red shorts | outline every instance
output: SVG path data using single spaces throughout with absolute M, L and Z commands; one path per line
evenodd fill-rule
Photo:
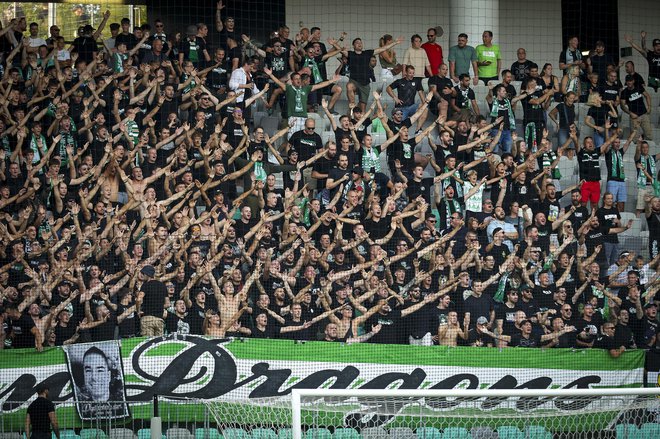
M 582 203 L 586 203 L 590 201 L 594 205 L 598 204 L 600 196 L 600 191 L 601 187 L 600 185 L 600 181 L 585 181 L 581 187 L 581 191 Z

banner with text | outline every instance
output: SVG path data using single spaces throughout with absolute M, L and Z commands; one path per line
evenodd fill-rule
M 481 389 L 488 388 L 507 389 L 526 388 L 537 389 L 560 388 L 642 387 L 644 377 L 644 351 L 628 351 L 618 358 L 611 358 L 605 350 L 538 349 L 512 348 L 430 347 L 312 342 L 300 344 L 288 341 L 270 340 L 231 341 L 188 336 L 184 339 L 168 337 L 130 339 L 121 341 L 120 351 L 125 397 L 129 404 L 149 401 L 156 395 L 161 398 L 180 398 L 244 404 L 264 405 L 264 398 L 270 398 L 273 404 L 285 406 L 292 388 L 377 389 Z M 0 401 L 5 414 L 25 408 L 35 396 L 35 387 L 42 382 L 49 383 L 51 400 L 63 402 L 75 399 L 76 387 L 67 368 L 67 359 L 64 350 L 57 348 L 40 353 L 30 350 L 7 350 L 0 352 Z

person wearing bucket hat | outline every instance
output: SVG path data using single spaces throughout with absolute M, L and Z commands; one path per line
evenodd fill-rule
M 197 25 L 191 24 L 186 27 L 186 38 L 182 39 L 179 50 L 178 60 L 180 66 L 184 66 L 184 61 L 188 61 L 192 63 L 195 68 L 203 68 L 211 59 L 205 40 L 197 35 L 199 30 Z

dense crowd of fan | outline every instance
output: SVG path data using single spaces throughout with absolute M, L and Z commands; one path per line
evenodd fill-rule
M 404 40 L 384 35 L 378 48 L 368 51 L 358 37 L 349 45 L 345 33 L 323 42 L 320 28 L 301 29 L 291 41 L 288 27 L 282 26 L 264 46 L 239 33 L 234 19 L 225 15 L 219 2 L 215 25 L 221 45 L 211 48 L 206 24 L 190 25 L 183 36 L 166 35 L 162 20 L 132 28 L 128 18 L 109 25 L 111 38 L 99 39 L 111 15 L 107 12 L 97 30 L 87 24 L 69 48 L 54 25 L 44 40 L 37 25 L 18 16 L 0 32 L 2 58 L 0 134 L 0 223 L 2 347 L 25 348 L 174 333 L 243 337 L 453 346 L 600 347 L 617 356 L 626 349 L 655 347 L 657 339 L 658 241 L 660 237 L 660 190 L 655 156 L 650 151 L 653 130 L 651 99 L 644 80 L 628 62 L 623 83 L 619 82 L 619 66 L 599 41 L 589 56 L 583 56 L 574 37 L 560 55 L 556 77 L 549 62 L 540 69 L 521 48 L 511 69 L 502 69 L 499 49 L 490 31 L 483 32 L 483 44 L 473 48 L 462 33 L 445 60 L 434 28 L 427 30 L 427 43 L 415 34 L 400 64 L 393 48 Z M 638 179 L 637 215 L 647 223 L 650 239 L 647 257 L 621 248 L 617 236 L 632 226 L 620 218 L 626 202 L 626 178 Z M 660 39 L 647 51 L 644 31 L 639 45 L 630 37 L 625 39 L 649 61 L 648 86 L 657 90 L 660 73 Z M 270 135 L 252 122 L 257 105 L 284 122 Z M 574 160 L 579 177 L 575 186 L 560 188 L 560 161 Z M 575 109 L 579 101 L 590 105 L 585 122 L 594 134 L 579 133 Z M 473 89 L 481 80 L 488 88 L 488 108 L 480 109 Z M 324 144 L 315 124 L 327 118 L 334 135 Z M 636 156 L 637 176 L 624 176 L 624 154 Z M 342 61 L 333 76 L 327 72 L 326 62 L 337 55 Z M 336 115 L 335 106 L 346 97 L 350 114 Z M 601 166 L 607 166 L 607 188 L 601 197 Z M 623 136 L 622 113 L 631 121 L 630 135 Z M 522 124 L 514 117 L 517 105 L 523 108 Z M 571 197 L 567 208 L 559 204 L 561 197 Z

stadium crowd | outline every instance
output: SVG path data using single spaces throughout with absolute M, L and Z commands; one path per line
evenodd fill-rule
M 215 26 L 221 45 L 211 48 L 207 24 L 189 25 L 183 35 L 168 35 L 161 20 L 135 27 L 127 18 L 109 25 L 111 38 L 100 39 L 111 14 L 106 13 L 97 30 L 87 24 L 69 47 L 53 25 L 46 40 L 37 25 L 18 16 L 0 31 L 2 59 L 0 134 L 0 250 L 1 348 L 30 348 L 175 333 L 213 336 L 439 345 L 605 348 L 615 357 L 627 349 L 655 347 L 658 340 L 657 292 L 659 288 L 660 192 L 652 119 L 651 88 L 656 92 L 660 79 L 660 40 L 625 40 L 649 61 L 649 76 L 646 81 L 627 63 L 625 76 L 619 80 L 617 63 L 600 42 L 584 57 L 574 37 L 562 51 L 556 69 L 530 61 L 522 47 L 510 69 L 503 68 L 499 49 L 487 29 L 479 46 L 471 47 L 465 34 L 444 54 L 434 27 L 427 31 L 427 43 L 414 34 L 400 64 L 393 49 L 404 41 L 385 34 L 376 50 L 366 49 L 359 38 L 322 38 L 320 28 L 302 29 L 295 36 L 283 25 L 264 46 L 251 41 L 218 2 Z M 618 236 L 633 225 L 621 219 L 627 198 L 626 178 L 637 180 L 636 214 L 649 230 L 649 245 L 636 253 L 619 244 Z M 579 175 L 573 187 L 560 187 L 559 162 L 570 159 Z M 257 106 L 283 122 L 271 133 L 253 122 Z M 593 133 L 580 132 L 575 109 L 581 101 L 590 107 L 584 123 Z M 480 81 L 488 87 L 487 108 L 480 108 L 473 89 Z M 315 128 L 327 120 L 335 134 L 325 143 Z M 624 157 L 634 156 L 638 175 L 624 175 Z M 326 63 L 332 57 L 342 58 L 337 72 L 327 72 Z M 335 109 L 341 99 L 349 99 L 349 113 L 338 115 Z M 601 167 L 606 167 L 606 185 L 601 191 Z M 623 112 L 632 123 L 624 136 Z M 522 106 L 522 123 L 515 117 L 516 106 Z

